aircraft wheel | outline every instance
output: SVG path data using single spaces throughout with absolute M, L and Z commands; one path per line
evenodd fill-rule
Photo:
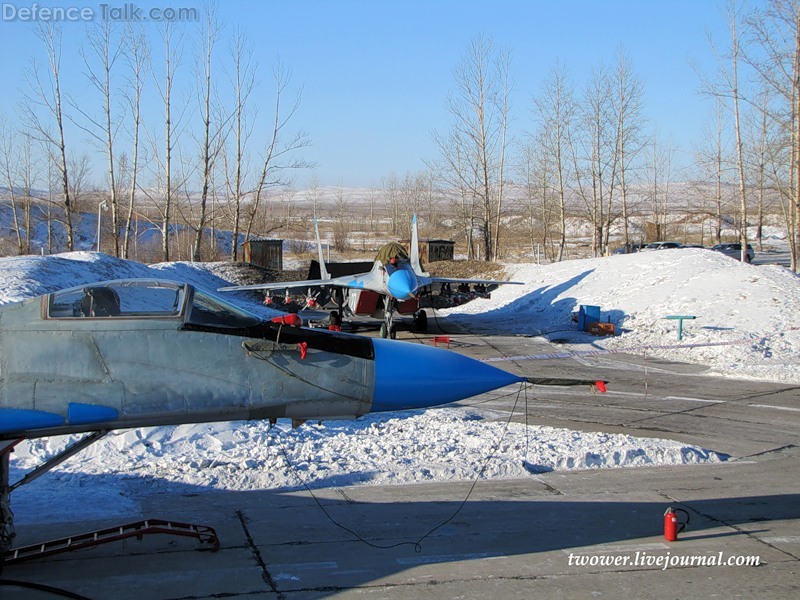
M 329 319 L 330 324 L 336 326 L 341 326 L 342 322 L 342 319 L 340 314 L 336 311 L 332 311 L 330 314 Z
M 390 329 L 390 338 L 392 339 L 396 339 L 397 331 L 397 330 L 396 326 L 393 325 Z
M 382 323 L 380 327 L 380 336 L 383 338 L 387 338 L 387 328 L 385 323 Z
M 427 313 L 423 310 L 419 310 L 416 314 L 414 318 L 414 325 L 416 330 L 420 332 L 427 332 L 428 328 L 428 322 Z

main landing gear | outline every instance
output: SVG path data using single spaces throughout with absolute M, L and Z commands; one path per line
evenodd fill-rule
M 380 330 L 380 334 L 382 338 L 387 338 L 396 339 L 397 332 L 396 327 L 393 323 L 393 315 L 395 307 L 395 300 L 388 296 L 384 296 L 384 321 L 381 325 Z
M 393 322 L 393 317 L 396 301 L 386 296 L 385 302 L 384 315 L 384 321 L 380 327 L 380 334 L 382 338 L 387 338 L 396 339 L 397 329 Z M 426 332 L 428 328 L 428 321 L 427 314 L 424 309 L 419 309 L 413 316 L 413 327 L 416 332 Z
M 11 493 L 16 489 L 32 481 L 105 436 L 108 430 L 89 433 L 37 467 L 14 484 L 10 484 L 10 455 L 13 449 L 25 439 L 0 441 L 0 574 L 5 563 L 19 562 L 132 537 L 139 539 L 145 534 L 153 533 L 177 535 L 196 538 L 202 543 L 210 544 L 212 550 L 219 549 L 219 542 L 215 531 L 210 527 L 152 519 L 87 533 L 58 540 L 12 549 L 12 545 L 16 536 L 13 513 L 11 509 Z

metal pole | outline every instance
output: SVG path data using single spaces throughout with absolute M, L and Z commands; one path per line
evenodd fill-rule
M 104 200 L 98 204 L 97 228 L 97 232 L 96 236 L 97 246 L 96 248 L 97 252 L 100 252 L 101 238 L 101 210 L 108 210 L 108 203 Z

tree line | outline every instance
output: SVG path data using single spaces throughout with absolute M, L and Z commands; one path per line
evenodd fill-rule
M 709 242 L 719 243 L 730 216 L 744 250 L 749 241 L 762 241 L 766 212 L 778 213 L 790 245 L 792 270 L 798 271 L 800 204 L 800 3 L 796 0 L 770 0 L 753 8 L 728 0 L 721 15 L 728 24 L 729 38 L 707 41 L 716 61 L 715 73 L 697 72 L 699 94 L 710 108 L 707 129 L 693 147 L 691 165 L 678 172 L 675 145 L 662 137 L 644 115 L 644 86 L 624 48 L 619 48 L 612 64 L 598 63 L 584 86 L 575 85 L 565 64 L 556 63 L 530 99 L 531 129 L 519 140 L 508 136 L 512 65 L 507 51 L 495 51 L 489 38 L 476 38 L 455 73 L 455 91 L 447 104 L 453 118 L 449 132 L 434 135 L 441 155 L 429 166 L 452 196 L 466 237 L 479 236 L 485 259 L 497 257 L 505 229 L 513 216 L 526 220 L 532 244 L 539 243 L 550 260 L 561 260 L 576 216 L 590 231 L 592 255 L 608 254 L 614 231 L 626 246 L 636 241 L 662 241 L 674 228 L 674 213 L 683 212 L 684 225 L 710 226 Z M 690 195 L 684 185 L 681 198 L 675 198 L 674 183 L 679 178 L 693 183 Z M 630 230 L 635 221 L 639 231 Z
M 292 88 L 292 71 L 278 62 L 272 67 L 270 92 L 259 87 L 259 69 L 253 60 L 253 45 L 241 28 L 225 29 L 218 21 L 216 4 L 205 3 L 199 25 L 192 40 L 172 22 L 164 21 L 154 34 L 132 23 L 123 28 L 108 20 L 91 24 L 78 51 L 83 67 L 84 82 L 65 82 L 62 60 L 75 60 L 75 51 L 65 52 L 61 27 L 51 22 L 38 23 L 34 32 L 41 43 L 41 56 L 34 57 L 28 69 L 17 116 L 0 118 L 0 180 L 9 192 L 18 253 L 31 253 L 31 214 L 34 203 L 44 202 L 52 219 L 60 224 L 65 238 L 62 249 L 75 250 L 75 214 L 108 208 L 110 220 L 110 253 L 123 258 L 130 257 L 136 222 L 146 221 L 161 232 L 161 260 L 170 261 L 178 224 L 192 233 L 191 260 L 201 260 L 213 227 L 229 230 L 234 240 L 269 232 L 262 208 L 270 191 L 288 185 L 291 171 L 312 166 L 298 152 L 311 142 L 307 133 L 291 127 L 301 100 L 301 90 Z M 91 160 L 83 142 L 67 135 L 68 125 L 80 131 L 105 161 L 105 183 L 94 187 L 89 180 Z M 148 98 L 155 98 L 161 109 L 160 117 L 144 114 Z M 76 99 L 65 90 L 88 83 L 89 92 Z M 176 83 L 188 81 L 189 96 L 176 95 Z M 232 243 L 231 258 L 236 261 L 241 244 Z M 265 118 L 258 118 L 258 109 L 271 105 Z
M 599 62 L 582 86 L 571 79 L 568 66 L 557 61 L 528 99 L 524 135 L 512 135 L 512 100 L 516 94 L 511 53 L 484 36 L 474 38 L 454 70 L 445 130 L 432 132 L 437 152 L 423 173 L 386 176 L 366 200 L 371 231 L 387 224 L 390 234 L 405 234 L 411 213 L 422 213 L 429 232 L 448 230 L 464 241 L 469 258 L 502 259 L 511 236 L 522 233 L 551 260 L 565 259 L 569 234 L 577 224 L 587 230 L 591 255 L 608 254 L 611 244 L 662 240 L 674 234 L 676 207 L 679 203 L 684 228 L 697 225 L 710 242 L 719 242 L 731 216 L 741 242 L 760 241 L 767 213 L 778 213 L 790 244 L 792 268 L 798 270 L 800 203 L 800 0 L 769 0 L 751 9 L 729 0 L 720 17 L 728 21 L 729 38 L 709 41 L 709 50 L 718 59 L 715 73 L 698 72 L 698 88 L 708 107 L 708 124 L 692 148 L 691 166 L 678 169 L 677 148 L 645 118 L 644 84 L 624 47 L 619 47 L 611 63 Z M 36 29 L 41 51 L 29 67 L 17 115 L 0 120 L 0 184 L 9 190 L 18 254 L 30 253 L 31 208 L 35 202 L 65 232 L 64 250 L 75 249 L 75 214 L 108 208 L 107 252 L 130 258 L 138 222 L 147 221 L 160 232 L 159 260 L 171 261 L 180 236 L 192 261 L 216 257 L 214 229 L 231 231 L 230 259 L 240 259 L 240 241 L 309 219 L 293 205 L 291 187 L 294 175 L 314 166 L 302 157 L 311 137 L 295 124 L 303 93 L 293 85 L 291 70 L 278 62 L 271 70 L 271 91 L 264 92 L 249 38 L 240 28 L 219 25 L 216 5 L 207 2 L 192 38 L 169 22 L 146 32 L 132 24 L 124 27 L 105 21 L 91 25 L 79 50 L 87 92 L 78 99 L 64 91 L 79 84 L 64 81 L 62 34 L 56 25 L 41 22 Z M 314 177 L 305 192 L 315 214 L 327 213 L 334 223 L 334 243 L 345 248 L 353 223 L 345 191 L 326 201 Z M 105 183 L 92 185 L 89 152 L 67 133 L 68 125 L 81 132 L 104 159 Z M 677 179 L 694 182 L 693 193 L 676 192 Z M 176 84 L 189 81 L 190 96 L 176 95 Z M 155 98 L 161 114 L 144 114 Z

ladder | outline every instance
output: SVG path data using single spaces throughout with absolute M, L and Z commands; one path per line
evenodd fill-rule
M 201 549 L 206 550 L 217 551 L 220 546 L 219 540 L 215 530 L 211 527 L 156 519 L 149 519 L 136 522 L 94 531 L 59 539 L 11 549 L 5 554 L 5 564 L 11 564 L 51 556 L 56 554 L 88 548 L 133 537 L 141 540 L 144 535 L 155 534 L 165 534 L 196 538 L 202 544 L 209 544 L 210 547 Z

